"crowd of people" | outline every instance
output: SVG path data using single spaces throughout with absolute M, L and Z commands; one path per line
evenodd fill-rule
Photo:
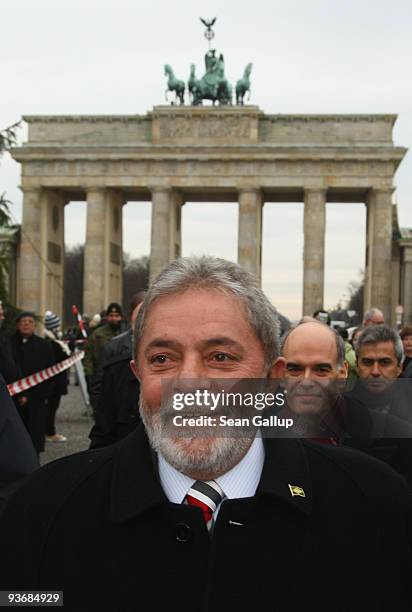
M 177 259 L 163 270 L 148 290 L 132 297 L 126 330 L 122 306 L 110 303 L 85 342 L 84 369 L 93 412 L 89 449 L 38 468 L 38 457 L 46 441 L 65 441 L 55 429 L 55 416 L 62 395 L 68 391 L 66 372 L 10 398 L 2 380 L 1 397 L 10 415 L 0 431 L 0 461 L 10 467 L 3 489 L 4 508 L 0 515 L 0 540 L 8 553 L 0 561 L 1 589 L 64 591 L 64 606 L 70 610 L 137 610 L 136 595 L 149 602 L 148 610 L 204 610 L 405 611 L 411 610 L 412 531 L 412 326 L 392 330 L 377 307 L 366 312 L 361 326 L 350 335 L 334 330 L 326 310 L 304 317 L 281 334 L 278 313 L 250 274 L 236 264 L 207 256 Z M 255 381 L 284 398 L 282 405 L 269 408 L 264 415 L 293 423 L 287 432 L 283 429 L 226 426 L 221 434 L 199 429 L 189 436 L 165 429 L 172 411 L 165 397 L 165 379 L 172 380 L 181 394 L 193 390 L 195 384 L 206 390 L 211 379 Z M 31 312 L 18 313 L 15 333 L 10 339 L 0 334 L 0 371 L 7 383 L 62 361 L 76 340 L 73 332 L 64 342 L 59 318 L 49 310 L 43 318 L 44 338 L 35 334 L 37 317 Z M 12 459 L 17 453 L 26 466 L 11 467 Z M 187 410 L 187 420 L 197 417 L 193 407 Z

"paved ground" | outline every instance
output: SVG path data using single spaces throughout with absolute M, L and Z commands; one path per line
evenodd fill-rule
M 56 459 L 88 448 L 90 441 L 88 437 L 93 421 L 91 417 L 87 415 L 86 408 L 81 394 L 80 387 L 73 384 L 73 378 L 71 375 L 71 383 L 68 388 L 68 395 L 62 397 L 61 403 L 56 416 L 56 431 L 67 437 L 67 442 L 63 443 L 54 443 L 46 442 L 45 452 L 41 453 L 40 457 L 40 461 L 42 465 Z

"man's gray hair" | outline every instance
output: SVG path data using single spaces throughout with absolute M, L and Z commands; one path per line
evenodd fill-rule
M 392 342 L 394 346 L 394 350 L 398 365 L 402 363 L 404 359 L 404 352 L 402 340 L 398 332 L 385 325 L 379 325 L 366 327 L 358 337 L 355 343 L 355 348 L 356 356 L 358 359 L 362 346 L 376 344 L 382 342 Z
M 345 346 L 344 342 L 342 338 L 335 329 L 320 321 L 319 320 L 309 316 L 304 316 L 283 335 L 281 339 L 281 355 L 284 356 L 284 349 L 287 341 L 291 333 L 298 327 L 305 324 L 310 323 L 315 323 L 322 326 L 327 328 L 334 337 L 336 345 L 337 365 L 338 369 L 342 368 L 344 364 L 345 360 Z
M 363 326 L 368 321 L 372 320 L 375 314 L 381 315 L 384 320 L 384 316 L 383 313 L 380 309 L 373 307 L 372 307 L 364 313 L 363 322 Z
M 151 306 L 159 298 L 171 295 L 181 294 L 191 289 L 202 289 L 211 290 L 236 297 L 244 305 L 247 317 L 258 338 L 263 345 L 265 364 L 269 369 L 279 354 L 279 323 L 277 311 L 263 292 L 258 286 L 256 278 L 236 263 L 209 256 L 193 256 L 174 260 L 159 274 L 149 289 L 141 307 L 135 324 L 134 337 L 134 354 L 137 354 L 138 346 L 144 330 L 145 321 Z

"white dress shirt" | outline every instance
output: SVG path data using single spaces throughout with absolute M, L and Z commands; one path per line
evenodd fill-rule
M 230 470 L 221 476 L 214 479 L 220 486 L 225 495 L 225 499 L 236 499 L 254 496 L 261 477 L 265 456 L 262 437 L 258 434 L 255 438 L 248 451 L 241 461 Z M 196 480 L 180 472 L 168 463 L 161 454 L 158 458 L 158 466 L 160 479 L 162 487 L 169 501 L 179 504 L 183 502 L 189 489 Z M 214 518 L 216 518 L 220 505 L 219 505 L 214 514 Z

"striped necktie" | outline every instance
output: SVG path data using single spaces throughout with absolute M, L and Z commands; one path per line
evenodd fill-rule
M 196 506 L 201 508 L 208 529 L 211 529 L 213 522 L 213 514 L 221 502 L 224 497 L 223 491 L 217 482 L 213 481 L 200 481 L 198 480 L 191 486 L 186 496 L 186 500 L 189 505 Z

